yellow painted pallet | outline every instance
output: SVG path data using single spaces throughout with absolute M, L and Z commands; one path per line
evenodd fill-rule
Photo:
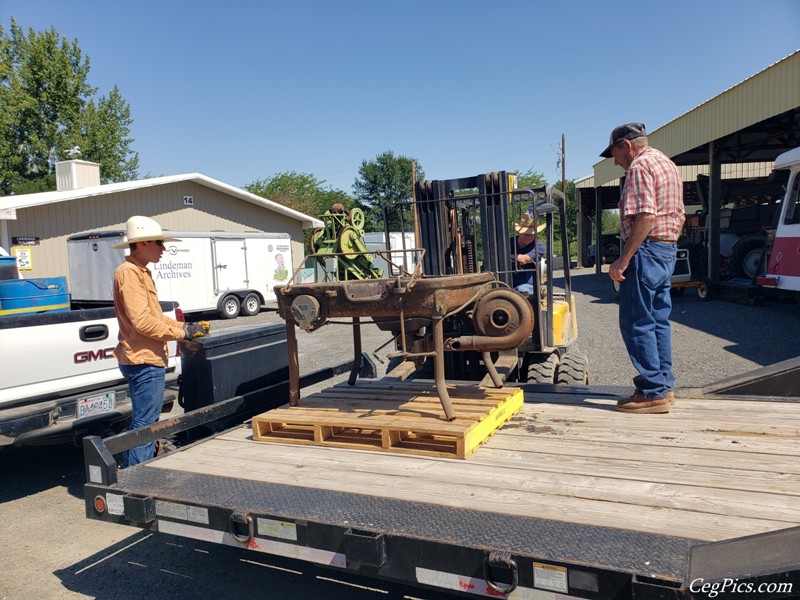
M 453 421 L 447 421 L 432 381 L 395 382 L 371 382 L 359 381 L 355 387 L 344 383 L 302 399 L 297 407 L 282 406 L 254 417 L 252 421 L 253 439 L 260 441 L 306 444 L 376 450 L 413 454 L 465 458 L 516 413 L 523 405 L 523 391 L 518 388 L 482 388 L 475 384 L 446 384 L 456 417 Z

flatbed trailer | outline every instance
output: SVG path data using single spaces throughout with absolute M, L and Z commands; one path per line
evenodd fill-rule
M 800 588 L 800 398 L 735 395 L 743 380 L 726 387 L 678 390 L 676 407 L 668 415 L 629 415 L 614 411 L 614 403 L 632 389 L 521 384 L 526 399 L 521 411 L 466 459 L 254 441 L 248 422 L 132 468 L 118 470 L 112 454 L 151 437 L 159 437 L 218 416 L 240 401 L 240 397 L 140 430 L 108 438 L 86 438 L 86 517 L 306 561 L 364 576 L 470 596 L 548 599 L 581 598 L 797 598 Z

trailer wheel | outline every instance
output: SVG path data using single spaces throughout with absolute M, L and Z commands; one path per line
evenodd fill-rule
M 238 297 L 231 294 L 232 295 L 225 296 L 220 306 L 219 313 L 221 318 L 226 319 L 232 319 L 238 316 L 241 308 L 241 303 Z
M 528 382 L 545 384 L 552 384 L 556 382 L 556 374 L 559 363 L 559 358 L 557 354 L 553 353 L 546 357 L 535 357 L 531 362 L 528 368 L 527 379 Z M 533 362 L 538 358 L 540 362 Z
M 587 356 L 579 352 L 570 352 L 561 357 L 561 360 L 558 366 L 557 378 L 556 382 L 560 384 L 573 385 L 588 385 L 589 381 L 588 364 L 588 360 Z
M 696 290 L 698 296 L 701 300 L 706 301 L 710 300 L 712 297 L 711 291 L 712 287 L 710 280 L 706 278 L 702 278 L 698 283 Z
M 244 316 L 255 316 L 261 311 L 261 300 L 257 293 L 250 293 L 245 298 L 241 306 L 241 314 Z

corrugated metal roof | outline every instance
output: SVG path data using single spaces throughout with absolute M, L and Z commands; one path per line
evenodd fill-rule
M 77 199 L 135 190 L 143 188 L 190 181 L 257 205 L 302 222 L 304 228 L 313 227 L 322 227 L 323 223 L 318 219 L 241 189 L 198 173 L 185 174 L 100 185 L 73 190 L 55 191 L 3 197 L 1 206 L 5 209 L 18 209 L 54 203 L 66 202 Z
M 648 136 L 650 144 L 672 157 L 734 133 L 754 124 L 796 108 L 800 107 L 800 49 L 787 57 L 779 61 L 651 132 Z M 614 164 L 613 157 L 596 163 L 594 167 L 595 185 L 602 185 L 620 177 L 623 171 Z
M 756 163 L 731 163 L 721 165 L 722 179 L 738 179 L 759 178 L 769 176 L 777 165 L 772 162 L 758 162 Z M 679 167 L 683 182 L 695 181 L 698 175 L 710 175 L 710 170 L 708 165 L 684 165 Z M 595 187 L 595 180 L 594 176 L 588 176 L 575 181 L 575 188 L 591 188 Z M 606 186 L 618 186 L 620 182 L 619 176 L 601 185 Z

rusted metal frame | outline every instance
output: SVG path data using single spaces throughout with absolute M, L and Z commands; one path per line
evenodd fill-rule
M 487 372 L 496 388 L 499 388 L 503 386 L 503 381 L 496 369 L 494 364 L 491 358 L 490 352 L 482 352 L 482 358 Z
M 444 361 L 444 320 L 440 317 L 434 318 L 433 327 L 434 350 L 436 354 L 434 361 L 434 377 L 436 389 L 447 420 L 451 421 L 455 419 L 455 413 L 446 387 Z
M 299 364 L 297 339 L 295 327 L 295 322 L 292 320 L 286 320 L 286 327 L 287 346 L 288 356 L 289 382 L 289 400 L 290 406 L 298 406 L 300 394 L 299 377 Z
M 356 383 L 361 367 L 361 338 L 360 317 L 353 317 L 353 333 L 354 355 L 353 366 L 347 383 L 352 386 Z

